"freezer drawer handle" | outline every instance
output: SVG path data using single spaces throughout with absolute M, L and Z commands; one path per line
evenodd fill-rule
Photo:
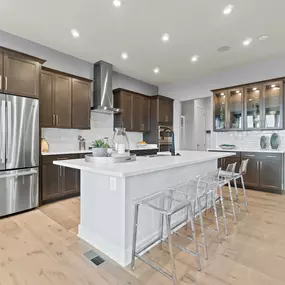
M 30 172 L 25 172 L 12 174 L 0 175 L 0 179 L 5 178 L 18 177 L 23 176 L 34 175 L 39 173 L 36 171 L 28 171 Z
M 5 127 L 6 123 L 5 108 L 5 102 L 6 101 L 2 100 L 1 111 L 1 143 L 1 162 L 4 163 L 5 163 L 5 131 L 6 133 Z

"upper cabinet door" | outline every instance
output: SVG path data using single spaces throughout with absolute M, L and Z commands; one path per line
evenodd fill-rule
M 3 68 L 3 64 L 4 60 L 3 56 L 3 52 L 0 52 L 0 92 L 3 92 L 4 88 L 4 83 Z
M 150 98 L 148 98 L 144 96 L 142 96 L 142 106 L 141 104 L 142 112 L 141 110 L 142 115 L 142 119 L 140 127 L 140 130 L 144 132 L 149 132 L 150 130 Z
M 173 101 L 169 99 L 165 99 L 160 97 L 158 98 L 159 110 L 159 123 L 173 124 Z
M 71 128 L 71 79 L 70 77 L 58 74 L 55 74 L 54 96 L 54 105 L 55 123 L 55 127 L 62 128 Z
M 228 115 L 227 112 L 227 90 L 222 90 L 214 93 L 214 118 L 214 130 L 218 131 L 222 131 L 227 129 L 227 120 L 226 120 Z
M 142 104 L 143 98 L 141 95 L 135 94 L 133 96 L 133 126 L 132 130 L 135 131 L 139 132 L 141 131 L 142 117 Z
M 282 129 L 283 127 L 283 81 L 272 81 L 274 82 L 269 82 L 264 84 L 263 87 L 263 113 L 262 128 L 267 129 Z
M 243 101 L 244 96 L 243 93 L 243 88 L 236 88 L 228 91 L 227 103 L 228 117 L 227 119 L 228 123 L 227 125 L 228 129 L 233 130 L 242 130 L 243 128 Z
M 53 89 L 54 74 L 50 72 L 46 71 L 42 71 L 41 73 L 40 96 L 40 123 L 41 127 L 53 127 L 55 123 L 55 116 L 53 110 Z
M 72 128 L 83 129 L 90 129 L 90 115 L 91 109 L 90 104 L 91 106 L 90 97 L 90 83 L 86 81 L 76 79 L 72 79 Z
M 16 53 L 4 52 L 4 83 L 2 79 L 2 85 L 5 93 L 36 98 L 39 98 L 39 90 L 40 68 L 40 63 L 29 59 L 26 57 Z
M 133 95 L 132 93 L 123 91 L 120 95 L 120 105 L 123 110 L 122 114 L 121 115 L 121 127 L 126 128 L 127 131 L 133 131 Z
M 245 129 L 250 130 L 260 129 L 261 128 L 262 116 L 261 111 L 262 107 L 262 85 L 251 85 L 253 86 L 249 86 L 245 87 L 245 118 Z

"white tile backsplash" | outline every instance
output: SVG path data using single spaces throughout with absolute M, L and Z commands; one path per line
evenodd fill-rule
M 111 140 L 113 135 L 113 115 L 107 114 L 103 114 L 91 112 L 91 122 L 90 120 L 91 129 L 89 130 L 65 129 L 45 128 L 42 129 L 42 137 L 46 139 L 50 147 L 50 152 L 65 150 L 74 150 L 78 149 L 78 136 L 80 135 L 85 138 L 86 142 L 86 148 L 88 148 L 94 140 L 102 138 L 107 137 Z M 142 141 L 143 137 L 142 133 L 128 132 L 127 134 L 129 139 L 131 148 L 135 148 L 137 142 Z
M 237 148 L 254 149 L 260 149 L 260 139 L 262 135 L 267 136 L 269 140 L 269 145 L 270 143 L 270 138 L 273 133 L 278 133 L 280 137 L 280 144 L 279 148 L 285 148 L 285 130 L 281 130 L 277 131 L 273 130 L 275 131 L 249 131 L 223 132 L 219 133 L 219 132 L 215 133 L 216 144 L 215 147 L 219 148 L 219 145 L 224 144 L 233 144 L 237 146 Z

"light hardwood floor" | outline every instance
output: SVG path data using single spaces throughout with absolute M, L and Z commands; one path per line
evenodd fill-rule
M 67 200 L 48 205 L 32 211 L 6 218 L 0 219 L 0 285 L 91 285 L 95 284 L 110 285 L 129 284 L 136 285 L 145 284 L 149 285 L 172 284 L 172 282 L 140 261 L 136 262 L 137 267 L 134 272 L 120 267 L 112 262 L 108 262 L 98 268 L 88 261 L 83 254 L 92 248 L 76 236 L 79 219 L 79 214 L 80 201 L 78 197 Z M 202 271 L 197 273 L 194 258 L 186 253 L 175 250 L 177 271 L 180 284 L 217 285 L 233 284 L 252 285 L 285 285 L 285 196 L 252 191 L 248 191 L 249 213 L 243 212 L 237 226 L 234 226 L 229 216 L 229 237 L 223 236 L 222 245 L 217 242 L 216 234 L 208 230 L 209 260 L 205 261 L 201 251 Z M 157 246 L 147 254 L 148 258 L 161 264 L 169 270 L 169 259 L 166 246 L 161 250 Z

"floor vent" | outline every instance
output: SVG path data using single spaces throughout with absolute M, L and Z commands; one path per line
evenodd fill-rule
M 99 266 L 106 262 L 102 257 L 97 254 L 99 253 L 97 253 L 92 250 L 91 250 L 87 252 L 83 255 L 94 264 L 97 266 Z

